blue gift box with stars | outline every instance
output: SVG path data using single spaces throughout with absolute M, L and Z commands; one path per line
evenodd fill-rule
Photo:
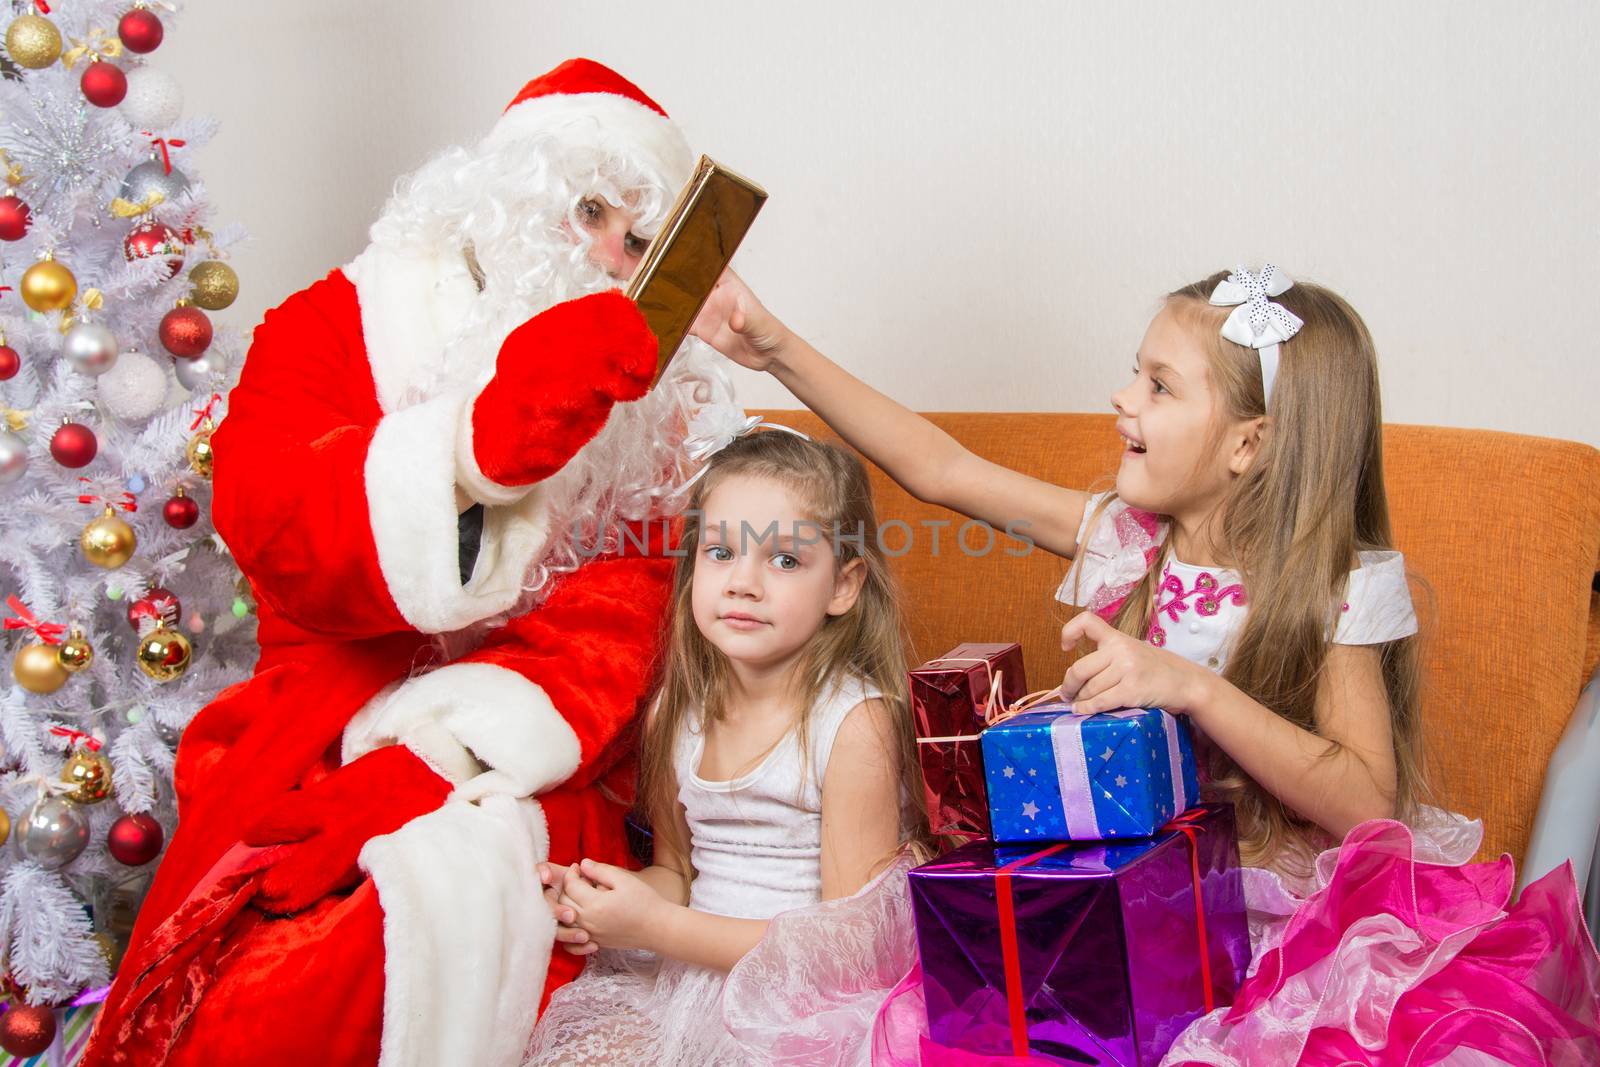
M 1159 709 L 1128 709 L 1086 716 L 1073 714 L 1068 703 L 1045 704 L 997 723 L 981 733 L 981 741 L 993 841 L 1004 843 L 1132 838 L 1153 836 L 1170 819 L 1199 802 L 1199 784 L 1188 723 Z

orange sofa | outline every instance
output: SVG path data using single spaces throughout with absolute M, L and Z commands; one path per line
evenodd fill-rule
M 1484 856 L 1508 852 L 1520 862 L 1528 843 L 1548 761 L 1600 656 L 1600 598 L 1594 587 L 1600 560 L 1600 451 L 1579 443 L 1486 431 L 1392 425 L 1385 432 L 1385 473 L 1397 543 L 1414 573 L 1426 664 L 1424 710 L 1429 773 L 1439 804 L 1484 820 Z M 1008 555 L 1002 538 L 987 555 L 966 555 L 956 543 L 962 517 L 913 499 L 873 467 L 880 521 L 903 519 L 916 531 L 910 550 L 895 560 L 918 659 L 932 658 L 963 641 L 1020 641 L 1031 686 L 1044 689 L 1058 681 L 1066 663 L 1058 633 L 1069 612 L 1052 598 L 1069 562 L 1039 550 L 1021 557 Z M 1108 488 L 1121 449 L 1109 415 L 1017 413 L 935 413 L 927 416 L 979 455 L 1061 485 Z M 832 436 L 809 411 L 754 412 L 814 435 Z M 980 550 L 986 541 L 977 529 L 967 531 L 969 548 Z M 884 543 L 897 552 L 904 538 L 891 529 Z M 936 556 L 929 522 L 943 521 Z

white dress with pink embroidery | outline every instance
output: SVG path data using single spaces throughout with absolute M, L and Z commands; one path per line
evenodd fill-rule
M 1238 633 L 1248 609 L 1246 593 L 1238 575 L 1229 569 L 1191 565 L 1170 556 L 1164 565 L 1146 640 L 1220 673 L 1226 664 L 1231 639 Z M 1166 536 L 1166 524 L 1113 500 L 1090 528 L 1090 523 L 1106 497 L 1102 495 L 1090 499 L 1079 535 L 1080 552 L 1056 596 L 1061 602 L 1090 608 L 1108 619 L 1114 615 L 1132 584 L 1141 578 Z M 1397 551 L 1360 552 L 1358 568 L 1350 572 L 1333 640 L 1337 645 L 1377 645 L 1414 634 L 1418 627 L 1407 583 L 1403 556 Z

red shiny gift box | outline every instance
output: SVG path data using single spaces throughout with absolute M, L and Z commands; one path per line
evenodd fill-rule
M 918 754 L 932 832 L 938 835 L 971 838 L 987 836 L 989 825 L 978 735 L 986 725 L 987 710 L 1008 707 L 1028 692 L 1019 643 L 965 643 L 910 672 L 910 698 L 918 739 Z

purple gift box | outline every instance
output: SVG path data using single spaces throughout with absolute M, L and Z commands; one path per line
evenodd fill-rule
M 1130 842 L 1008 846 L 976 841 L 909 872 L 931 1039 L 937 1044 L 986 1055 L 1030 1055 L 1046 1063 L 1116 1067 L 1154 1067 L 1181 1031 L 1210 1008 L 1230 1004 L 1248 966 L 1250 950 L 1233 812 L 1229 805 L 1202 805 L 1182 815 L 1151 839 Z

